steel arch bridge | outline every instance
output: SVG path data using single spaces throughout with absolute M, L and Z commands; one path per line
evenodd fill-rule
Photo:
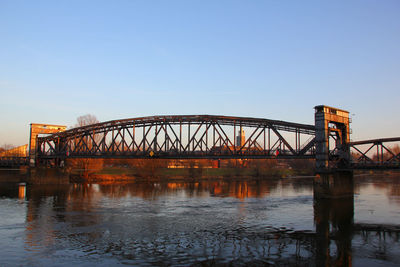
M 164 158 L 168 159 L 181 158 L 189 159 L 196 158 L 218 159 L 231 158 L 315 158 L 315 126 L 267 119 L 205 115 L 189 115 L 187 116 L 154 116 L 110 121 L 76 128 L 38 138 L 36 154 L 38 161 L 61 160 L 68 158 Z
M 393 138 L 384 138 L 352 142 L 349 144 L 351 149 L 352 155 L 351 167 L 354 169 L 400 169 L 400 137 Z

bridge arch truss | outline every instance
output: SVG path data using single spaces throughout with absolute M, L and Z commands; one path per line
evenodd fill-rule
M 155 116 L 111 121 L 80 127 L 38 138 L 36 156 L 38 160 L 74 158 L 176 158 L 207 158 L 211 159 L 234 158 L 315 158 L 315 126 L 274 120 L 251 118 L 204 115 L 189 115 L 187 116 Z
M 367 140 L 352 142 L 350 144 L 351 154 L 352 158 L 351 167 L 354 169 L 400 169 L 400 137 L 396 137 L 394 138 L 386 138 Z

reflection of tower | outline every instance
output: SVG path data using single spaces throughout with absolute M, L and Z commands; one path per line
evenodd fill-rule
M 351 248 L 354 211 L 354 190 L 352 177 L 337 173 L 336 175 L 331 175 L 325 174 L 318 178 L 326 182 L 318 183 L 314 182 L 314 218 L 316 233 L 316 266 L 351 266 L 352 260 L 352 246 Z M 330 243 L 335 240 L 336 250 Z M 327 180 L 331 185 L 327 189 Z
M 244 145 L 245 143 L 245 134 L 243 129 L 241 128 L 238 132 L 238 136 L 236 138 L 236 146 L 240 146 L 240 147 Z
M 18 189 L 18 198 L 21 199 L 25 199 L 26 193 L 26 184 L 24 183 L 20 183 Z

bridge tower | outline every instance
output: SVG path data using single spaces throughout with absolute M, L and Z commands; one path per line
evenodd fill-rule
M 323 105 L 315 106 L 315 113 L 316 159 L 316 171 L 320 173 L 328 171 L 337 168 L 345 168 L 349 162 L 350 158 L 350 150 L 348 145 L 350 141 L 349 112 L 347 111 Z M 330 139 L 335 141 L 330 145 Z
M 37 139 L 38 135 L 43 134 L 49 134 L 58 132 L 63 131 L 65 131 L 67 127 L 62 125 L 39 124 L 36 123 L 31 123 L 30 126 L 30 131 L 29 152 L 29 165 L 33 168 L 36 164 L 37 141 Z

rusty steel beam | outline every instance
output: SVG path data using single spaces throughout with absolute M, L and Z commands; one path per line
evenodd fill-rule
M 300 145 L 300 134 L 307 135 L 313 137 L 315 133 L 314 126 L 287 122 L 264 119 L 203 115 L 195 115 L 191 116 L 156 116 L 112 121 L 80 127 L 38 138 L 38 157 L 43 160 L 50 159 L 81 158 L 144 158 L 148 157 L 171 158 L 274 158 L 278 157 L 285 158 L 313 158 L 315 150 L 315 143 L 314 138 L 304 138 L 305 142 Z M 240 135 L 241 144 L 237 144 L 236 126 L 240 127 Z M 242 131 L 245 127 L 249 136 L 242 141 Z M 143 133 L 139 134 L 138 128 L 142 128 Z M 288 135 L 294 135 L 293 141 Z M 266 134 L 268 129 L 268 141 Z
M 382 143 L 395 142 L 400 141 L 400 137 L 394 137 L 392 138 L 386 138 L 376 139 L 366 140 L 351 142 L 349 143 L 351 146 L 367 144 L 378 143 Z
M 393 150 L 395 147 L 389 147 L 389 143 L 397 142 L 397 146 L 400 141 L 400 137 L 396 137 L 392 138 L 387 138 L 375 139 L 352 142 L 349 144 L 351 149 L 353 150 L 353 156 L 351 166 L 354 169 L 400 169 L 400 153 Z M 376 149 L 374 154 L 374 149 Z
M 256 127 L 261 124 L 268 124 L 273 126 L 278 130 L 290 132 L 294 132 L 298 129 L 300 133 L 307 134 L 315 134 L 315 126 L 275 120 L 240 117 L 217 116 L 209 115 L 187 115 L 185 116 L 158 116 L 144 117 L 120 120 L 116 120 L 79 127 L 53 134 L 53 137 L 57 135 L 61 137 L 71 136 L 75 136 L 83 134 L 89 130 L 93 130 L 100 131 L 107 128 L 113 127 L 121 127 L 126 128 L 127 125 L 136 127 L 140 126 L 145 127 L 157 124 L 159 125 L 163 122 L 174 124 L 180 124 L 200 123 L 205 121 L 212 122 L 216 122 L 221 125 L 235 126 L 235 122 L 239 122 L 242 127 Z
M 295 159 L 300 158 L 315 158 L 316 152 L 316 145 L 315 126 L 275 120 L 240 117 L 201 115 L 186 115 L 184 116 L 155 116 L 111 121 L 75 128 L 61 132 L 54 133 L 37 139 L 37 149 L 36 153 L 40 162 L 52 161 L 57 162 L 69 158 L 146 158 L 153 157 L 171 159 L 191 159 L 206 158 L 210 159 L 277 158 Z M 355 152 L 348 169 L 379 169 L 400 168 L 400 154 L 387 144 L 391 142 L 400 142 L 400 137 L 351 142 L 347 145 Z M 333 166 L 339 163 L 336 149 L 329 151 L 329 164 Z M 242 137 L 242 128 L 247 132 Z M 374 156 L 369 155 L 377 148 Z

